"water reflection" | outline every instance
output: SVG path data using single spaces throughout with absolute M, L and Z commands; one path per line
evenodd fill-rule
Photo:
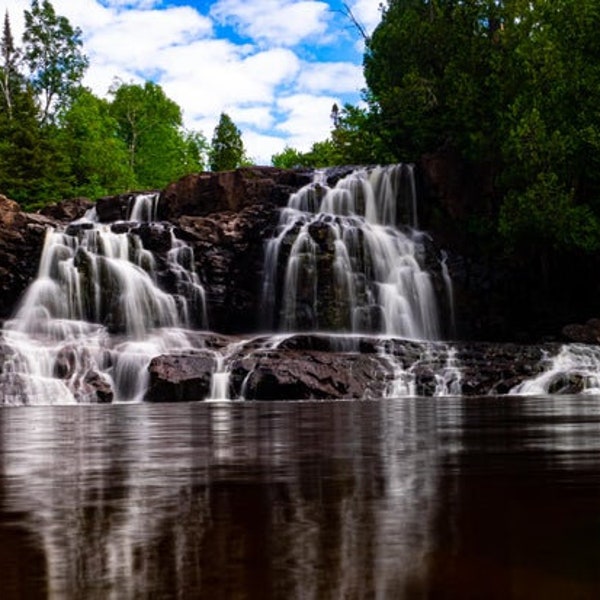
M 535 589 L 574 591 L 581 597 L 600 591 L 600 479 L 594 469 L 600 456 L 600 414 L 598 398 L 566 399 L 554 404 L 546 399 L 419 399 L 378 402 L 296 403 L 206 403 L 179 405 L 135 405 L 15 408 L 1 411 L 0 521 L 2 597 L 107 598 L 318 598 L 521 597 Z

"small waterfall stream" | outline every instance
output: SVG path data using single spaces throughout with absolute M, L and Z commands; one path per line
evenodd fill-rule
M 193 250 L 175 237 L 169 225 L 153 224 L 159 235 L 168 237 L 171 247 L 162 270 L 170 273 L 173 282 L 172 290 L 166 291 L 158 285 L 158 267 L 154 255 L 144 248 L 140 236 L 133 233 L 140 223 L 153 219 L 158 194 L 145 194 L 138 196 L 131 208 L 130 221 L 114 227 L 96 222 L 94 209 L 63 232 L 52 230 L 47 232 L 37 279 L 29 287 L 14 317 L 4 325 L 3 337 L 11 351 L 4 372 L 3 385 L 8 388 L 9 403 L 63 403 L 102 401 L 134 401 L 142 399 L 148 380 L 147 366 L 152 357 L 170 350 L 191 346 L 186 331 L 194 322 L 207 324 L 204 291 L 194 270 Z
M 513 388 L 509 393 L 517 395 L 535 395 L 579 393 L 590 394 L 600 394 L 600 347 L 580 344 L 563 345 L 556 356 L 546 356 L 542 372 L 538 375 L 527 380 Z

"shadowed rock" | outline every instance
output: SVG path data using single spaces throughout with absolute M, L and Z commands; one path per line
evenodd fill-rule
M 149 367 L 150 377 L 150 383 L 144 399 L 150 402 L 174 402 L 203 400 L 209 395 L 212 375 L 216 367 L 215 355 L 202 349 L 185 353 L 180 353 L 155 357 L 151 362 Z

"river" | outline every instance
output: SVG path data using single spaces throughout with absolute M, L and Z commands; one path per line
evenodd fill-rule
M 374 598 L 600 598 L 600 397 L 590 396 L 563 397 L 409 398 L 374 401 L 301 402 L 206 402 L 202 403 L 18 407 L 0 410 L 0 590 L 2 598 L 211 598 L 351 599 Z

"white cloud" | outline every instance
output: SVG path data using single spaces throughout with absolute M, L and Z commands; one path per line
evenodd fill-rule
M 100 0 L 100 4 L 104 5 L 111 8 L 124 9 L 128 8 L 143 9 L 153 8 L 160 5 L 160 1 L 156 0 Z
M 333 103 L 340 103 L 340 99 L 330 96 L 317 96 L 306 94 L 295 94 L 287 97 L 281 98 L 277 101 L 277 108 L 285 114 L 284 120 L 278 125 L 277 129 L 287 136 L 289 145 L 303 151 L 308 151 L 313 143 L 325 139 L 329 134 L 332 124 L 330 116 Z
M 326 33 L 329 7 L 327 3 L 309 0 L 218 0 L 211 9 L 211 13 L 219 22 L 233 25 L 244 35 L 262 43 L 268 43 L 291 47 L 309 38 L 316 39 Z
M 242 130 L 242 136 L 247 155 L 254 163 L 265 165 L 270 164 L 273 154 L 281 152 L 284 148 L 287 142 L 281 137 L 261 134 L 251 130 Z
M 237 109 L 243 111 L 245 116 L 259 114 L 248 112 L 248 106 L 268 106 L 272 104 L 280 86 L 289 84 L 297 74 L 300 64 L 295 54 L 288 50 L 278 49 L 246 55 L 237 46 L 222 40 L 204 40 L 185 47 L 171 48 L 157 59 L 157 64 L 166 70 L 169 64 L 175 65 L 162 77 L 161 82 L 167 94 L 183 107 L 187 118 L 196 120 L 205 116 L 216 118 L 222 110 L 232 114 Z M 262 112 L 254 124 L 260 127 L 266 122 Z
M 133 72 L 151 73 L 158 68 L 161 52 L 176 46 L 183 46 L 192 42 L 196 39 L 211 35 L 213 26 L 210 21 L 189 7 L 177 7 L 159 11 L 141 11 L 133 10 L 117 14 L 109 21 L 91 31 L 86 37 L 86 50 L 89 52 L 92 66 L 97 58 L 104 63 L 110 63 L 124 67 Z
M 366 32 L 370 35 L 381 20 L 381 11 L 380 7 L 381 3 L 376 0 L 357 0 L 351 4 L 351 9 L 358 22 L 365 28 Z
M 364 84 L 361 67 L 349 61 L 357 59 L 352 47 L 356 36 L 340 25 L 342 16 L 331 9 L 338 4 L 315 0 L 216 0 L 212 2 L 180 2 L 178 7 L 166 0 L 52 0 L 57 13 L 65 16 L 83 31 L 84 49 L 91 62 L 84 81 L 97 94 L 104 96 L 116 76 L 125 82 L 151 79 L 163 87 L 167 95 L 182 107 L 186 127 L 202 131 L 210 139 L 221 112 L 227 112 L 241 129 L 249 155 L 263 163 L 287 144 L 306 152 L 314 142 L 326 139 L 331 129 L 330 112 L 333 102 L 355 101 Z M 30 0 L 6 0 L 16 41 L 21 39 L 23 9 L 30 9 Z M 377 0 L 358 0 L 352 5 L 357 17 L 370 19 Z M 242 37 L 215 37 L 233 26 Z M 318 52 L 325 49 L 329 58 L 325 63 L 318 59 Z M 332 25 L 339 30 L 333 47 Z
M 362 68 L 358 65 L 346 62 L 340 62 L 318 63 L 314 62 L 304 64 L 300 75 L 298 79 L 298 83 L 301 90 L 314 93 L 327 92 L 343 93 L 354 92 L 364 86 L 364 80 L 362 72 Z

